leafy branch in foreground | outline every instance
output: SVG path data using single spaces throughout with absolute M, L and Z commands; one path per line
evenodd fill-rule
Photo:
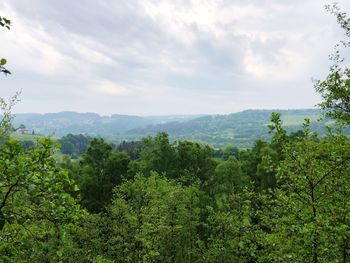
M 5 58 L 1 58 L 0 63 L 0 72 L 4 73 L 6 75 L 11 74 L 11 73 L 8 69 L 4 67 L 6 65 L 7 61 Z
M 0 141 L 7 138 L 12 127 L 12 122 L 13 116 L 12 112 L 11 112 L 16 103 L 19 102 L 19 96 L 21 92 L 17 92 L 9 99 L 8 103 L 4 98 L 0 97 L 0 112 L 1 110 L 0 119 Z
M 341 47 L 346 48 L 350 48 L 350 40 L 343 40 L 335 46 L 335 52 L 330 56 L 330 60 L 334 63 L 331 67 L 328 75 L 325 80 L 316 82 L 315 87 L 316 91 L 321 94 L 324 101 L 318 105 L 323 109 L 326 111 L 326 116 L 330 117 L 345 123 L 350 123 L 350 69 L 342 63 L 346 60 L 341 55 Z M 345 32 L 345 36 L 350 37 L 350 18 L 348 18 L 346 13 L 342 12 L 336 3 L 335 4 L 326 6 L 326 10 L 335 16 L 338 23 Z
M 7 28 L 9 31 L 11 24 L 11 20 L 7 19 L 8 18 L 2 17 L 0 15 L 0 26 Z
M 7 75 L 12 73 L 4 66 L 7 64 L 7 60 L 5 58 L 1 58 L 0 61 L 0 72 L 5 73 L 3 74 Z M 0 26 L 3 27 L 8 28 L 6 29 L 10 30 L 11 22 L 9 19 L 0 16 Z

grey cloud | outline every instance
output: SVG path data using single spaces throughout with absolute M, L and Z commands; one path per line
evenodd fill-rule
M 60 72 L 45 75 L 31 69 L 16 69 L 16 65 L 12 65 L 14 74 L 5 84 L 7 88 L 6 97 L 21 86 L 24 91 L 20 111 L 44 111 L 65 110 L 96 111 L 102 113 L 126 113 L 141 114 L 178 113 L 186 109 L 187 113 L 224 112 L 252 107 L 257 108 L 272 108 L 289 104 L 289 98 L 307 89 L 311 91 L 301 101 L 295 102 L 295 107 L 312 107 L 317 97 L 312 90 L 311 76 L 324 75 L 328 68 L 327 55 L 331 47 L 342 35 L 332 17 L 323 11 L 323 7 L 319 0 L 302 1 L 260 0 L 248 0 L 188 1 L 182 0 L 156 1 L 128 0 L 114 1 L 101 0 L 91 1 L 57 1 L 35 0 L 29 2 L 21 0 L 5 0 L 0 6 L 0 11 L 9 5 L 23 22 L 30 22 L 38 28 L 32 28 L 33 32 L 42 28 L 47 37 L 40 39 L 62 57 L 66 72 L 59 68 Z M 197 11 L 199 4 L 212 3 L 218 10 L 209 10 L 209 18 L 215 20 L 208 27 L 201 25 L 201 17 L 182 21 L 181 12 Z M 163 14 L 153 17 L 144 9 L 144 3 L 171 3 L 174 7 L 173 14 L 180 17 L 170 18 Z M 110 81 L 123 88 L 131 90 L 126 94 L 112 94 L 97 93 L 98 85 L 105 81 Z M 222 12 L 236 6 L 235 12 L 239 12 L 240 7 L 247 12 L 247 17 L 234 18 L 236 14 L 225 13 L 230 19 L 221 19 Z M 258 67 L 247 69 L 247 56 L 249 52 L 260 58 Z M 275 76 L 267 73 L 283 68 L 291 77 L 287 79 L 277 72 Z M 294 54 L 306 60 L 301 62 L 293 58 Z M 289 59 L 284 57 L 286 50 L 291 54 Z M 289 97 L 282 96 L 291 88 Z M 17 32 L 15 20 L 12 32 Z

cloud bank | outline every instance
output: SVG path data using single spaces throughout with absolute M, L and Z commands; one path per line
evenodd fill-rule
M 0 56 L 6 57 L 13 75 L 1 79 L 0 97 L 8 97 L 16 91 L 22 89 L 21 103 L 17 107 L 17 112 L 53 112 L 67 110 L 88 112 L 148 115 L 171 114 L 228 113 L 250 108 L 311 108 L 320 100 L 313 90 L 312 77 L 321 78 L 327 73 L 329 66 L 328 56 L 334 45 L 343 37 L 343 33 L 332 16 L 324 11 L 324 1 L 238 0 L 137 0 L 55 1 L 33 0 L 29 2 L 21 0 L 5 0 L 0 3 L 0 15 L 13 19 L 13 26 L 10 31 L 0 30 Z M 345 1 L 339 1 L 343 11 L 350 11 L 350 4 Z

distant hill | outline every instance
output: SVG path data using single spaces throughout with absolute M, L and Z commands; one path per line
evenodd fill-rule
M 129 130 L 135 128 L 164 123 L 172 121 L 181 122 L 187 121 L 201 116 L 202 115 L 156 116 L 144 117 L 124 115 L 101 116 L 95 113 L 59 112 L 61 113 L 34 114 L 30 113 L 20 114 L 16 114 L 13 122 L 15 127 L 24 124 L 28 130 L 33 130 L 37 133 L 47 135 L 53 134 L 58 137 L 64 136 L 69 133 L 78 134 L 88 134 L 94 136 L 111 136 L 123 134 Z
M 177 140 L 184 139 L 197 141 L 210 144 L 215 147 L 223 147 L 228 144 L 233 144 L 239 147 L 251 147 L 257 139 L 268 140 L 270 137 L 267 126 L 270 121 L 271 112 L 281 112 L 285 127 L 289 131 L 296 131 L 300 128 L 305 118 L 310 118 L 312 122 L 311 125 L 312 130 L 318 131 L 321 135 L 325 133 L 324 125 L 325 121 L 321 123 L 316 121 L 321 116 L 319 110 L 315 109 L 304 109 L 302 110 L 248 110 L 236 113 L 225 115 L 202 115 L 168 116 L 157 116 L 145 117 L 122 115 L 103 116 L 93 113 L 85 113 L 67 112 L 43 114 L 17 114 L 13 124 L 16 125 L 24 124 L 28 130 L 35 130 L 35 133 L 46 134 L 55 134 L 55 136 L 60 137 L 69 133 L 105 137 L 115 142 L 120 142 L 124 140 L 137 140 L 148 135 L 152 135 L 162 131 L 169 133 L 171 140 Z
M 233 144 L 239 147 L 251 147 L 257 139 L 268 140 L 270 137 L 267 126 L 270 122 L 270 117 L 273 112 L 278 112 L 282 114 L 282 118 L 285 126 L 288 131 L 297 131 L 301 126 L 305 118 L 309 118 L 312 122 L 312 129 L 322 133 L 326 132 L 322 128 L 323 124 L 315 122 L 321 117 L 319 110 L 310 109 L 304 110 L 248 110 L 227 115 L 219 115 L 205 116 L 181 123 L 177 122 L 173 122 L 143 127 L 130 130 L 128 133 L 134 137 L 138 136 L 153 135 L 160 131 L 164 131 L 170 134 L 172 139 L 188 139 L 211 144 L 213 147 L 223 147 L 228 144 Z

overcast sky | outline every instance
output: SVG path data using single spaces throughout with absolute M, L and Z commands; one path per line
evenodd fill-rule
M 102 114 L 162 115 L 167 114 L 229 113 L 247 109 L 310 108 L 319 102 L 319 97 L 315 94 L 311 78 L 323 78 L 329 69 L 328 54 L 332 52 L 333 47 L 344 35 L 332 16 L 323 9 L 327 1 L 317 0 L 119 0 L 59 0 L 1 0 L 0 5 L 0 15 L 11 19 L 14 25 L 10 31 L 0 29 L 0 57 L 7 57 L 9 69 L 14 73 L 8 77 L 0 76 L 0 97 L 8 97 L 18 90 L 22 90 L 21 101 L 16 108 L 15 112 L 54 112 L 70 110 L 81 112 L 96 112 Z M 342 11 L 350 13 L 350 1 L 339 1 Z

